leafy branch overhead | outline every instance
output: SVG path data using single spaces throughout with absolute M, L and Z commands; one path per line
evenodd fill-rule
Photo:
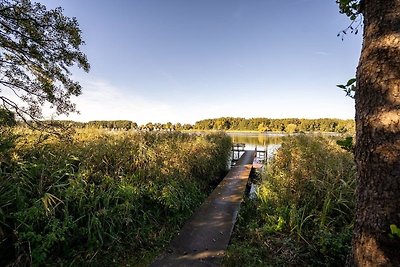
M 340 13 L 344 14 L 350 18 L 351 22 L 349 26 L 345 29 L 339 32 L 337 35 L 339 38 L 340 36 L 343 41 L 345 35 L 349 32 L 351 33 L 358 34 L 360 28 L 362 24 L 363 19 L 362 18 L 363 0 L 336 0 L 336 2 L 339 6 Z
M 347 85 L 335 85 L 338 87 L 342 89 L 346 92 L 346 96 L 348 96 L 354 99 L 354 96 L 356 88 L 356 78 L 350 78 L 346 84 Z
M 61 8 L 47 10 L 45 6 L 39 3 L 32 3 L 28 0 L 0 0 L 0 73 L 0 103 L 1 107 L 14 112 L 24 120 L 35 120 L 42 117 L 42 108 L 45 103 L 49 103 L 51 107 L 55 109 L 57 114 L 67 114 L 76 111 L 75 106 L 70 100 L 71 96 L 77 96 L 81 94 L 81 87 L 79 83 L 71 79 L 70 68 L 76 65 L 87 72 L 90 68 L 86 55 L 80 51 L 80 46 L 84 44 L 76 18 L 65 17 Z
M 336 3 L 339 5 L 340 13 L 347 15 L 352 21 L 354 21 L 360 13 L 362 5 L 362 1 L 358 0 L 336 0 Z
M 360 26 L 362 25 L 362 12 L 364 4 L 364 0 L 336 0 L 336 2 L 339 6 L 340 13 L 344 14 L 350 18 L 351 22 L 349 26 L 345 29 L 339 32 L 337 35 L 339 37 L 343 40 L 348 31 L 351 33 L 358 34 Z M 351 78 L 345 85 L 341 84 L 336 86 L 345 91 L 346 95 L 354 99 L 354 96 L 356 88 L 356 78 Z

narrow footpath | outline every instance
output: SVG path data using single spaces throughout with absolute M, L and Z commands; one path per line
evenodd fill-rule
M 201 206 L 186 223 L 178 234 L 171 242 L 164 253 L 157 258 L 152 264 L 151 267 L 166 266 L 219 266 L 221 260 L 224 256 L 231 236 L 250 173 L 255 155 L 255 151 L 246 151 L 236 164 Z

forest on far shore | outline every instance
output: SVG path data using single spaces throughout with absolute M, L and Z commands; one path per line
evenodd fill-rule
M 174 130 L 211 130 L 234 131 L 248 131 L 271 132 L 285 132 L 289 133 L 302 132 L 332 132 L 353 134 L 355 130 L 355 125 L 354 120 L 350 119 L 345 120 L 328 118 L 312 119 L 287 118 L 283 119 L 257 118 L 250 118 L 220 117 L 222 118 L 206 119 L 198 121 L 193 124 L 184 124 L 178 123 L 174 124 L 170 122 L 164 123 L 154 123 L 150 122 L 139 126 L 136 122 L 125 120 L 107 120 L 83 122 L 67 121 L 46 121 L 44 122 L 58 126 L 66 126 L 78 128 L 87 128 L 91 127 L 96 128 L 115 129 L 156 131 L 165 130 L 169 131 Z

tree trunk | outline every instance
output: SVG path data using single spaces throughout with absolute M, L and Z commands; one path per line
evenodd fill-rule
M 363 6 L 364 24 L 364 38 L 360 61 L 357 71 L 356 108 L 356 149 L 355 154 L 357 166 L 357 177 L 358 183 L 356 216 L 353 240 L 352 263 L 357 266 L 400 266 L 400 236 L 390 236 L 390 225 L 395 223 L 400 229 L 400 0 L 364 0 Z

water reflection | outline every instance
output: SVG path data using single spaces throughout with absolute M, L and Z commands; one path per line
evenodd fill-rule
M 270 145 L 278 145 L 282 143 L 282 140 L 288 135 L 282 134 L 260 133 L 245 133 L 239 132 L 237 133 L 233 132 L 229 132 L 231 133 L 227 133 L 232 139 L 233 143 L 243 143 L 246 145 L 245 148 L 247 150 L 253 150 L 257 145 L 257 148 L 262 149 L 266 148 Z
M 245 144 L 244 150 L 255 150 L 257 147 L 257 157 L 255 160 L 256 163 L 264 164 L 264 163 L 272 158 L 276 151 L 281 145 L 283 139 L 289 135 L 282 134 L 260 133 L 251 133 L 235 132 L 231 132 L 227 134 L 231 137 L 234 144 Z M 233 162 L 239 158 L 244 153 L 236 148 L 232 152 L 232 158 Z
M 244 152 L 244 150 L 253 150 L 257 148 L 257 153 L 253 163 L 253 167 L 257 169 L 260 173 L 264 168 L 265 164 L 269 162 L 274 155 L 276 151 L 281 145 L 284 138 L 287 138 L 288 135 L 282 134 L 260 133 L 251 133 L 235 132 L 226 133 L 231 137 L 234 144 L 231 157 L 231 166 L 234 166 L 235 163 L 240 157 Z M 250 178 L 250 187 L 247 193 L 250 198 L 256 198 L 257 185 L 254 183 L 252 178 Z M 243 144 L 246 146 L 243 147 L 237 144 Z

